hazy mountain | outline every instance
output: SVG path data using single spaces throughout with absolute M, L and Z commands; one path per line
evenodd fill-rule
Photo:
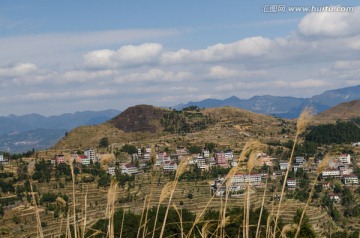
M 12 152 L 13 153 L 25 152 L 34 148 L 36 150 L 46 149 L 50 147 L 62 138 L 64 137 L 67 130 L 65 129 L 35 129 L 37 130 L 32 130 L 20 133 L 6 134 L 0 136 L 0 151 Z
M 340 103 L 346 102 L 358 99 L 360 99 L 360 85 L 327 91 L 319 95 L 316 95 L 310 98 L 306 98 L 284 97 L 264 95 L 265 96 L 255 96 L 249 99 L 240 99 L 235 96 L 222 100 L 218 99 L 207 99 L 197 102 L 190 102 L 186 104 L 180 104 L 172 108 L 177 109 L 181 109 L 193 105 L 202 108 L 211 108 L 225 106 L 231 106 L 245 109 L 251 111 L 264 114 L 270 114 L 286 118 L 297 118 L 300 114 L 304 107 L 309 106 L 313 107 L 317 113 L 324 111 Z
M 0 134 L 19 133 L 31 130 L 35 130 L 40 128 L 45 129 L 67 129 L 69 130 L 79 126 L 86 125 L 94 125 L 102 123 L 114 117 L 120 113 L 120 111 L 114 110 L 105 110 L 103 111 L 87 111 L 71 113 L 67 113 L 56 116 L 50 116 L 48 117 L 37 114 L 29 114 L 18 116 L 14 115 L 4 116 L 0 117 Z
M 113 110 L 105 110 L 103 111 L 87 111 L 71 113 L 66 113 L 61 115 L 48 117 L 37 114 L 30 114 L 18 116 L 14 115 L 4 116 L 0 117 L 0 151 L 18 152 L 22 152 L 33 149 L 45 149 L 50 147 L 63 137 L 67 131 L 80 126 L 89 125 L 97 125 L 109 120 L 119 114 L 121 111 Z

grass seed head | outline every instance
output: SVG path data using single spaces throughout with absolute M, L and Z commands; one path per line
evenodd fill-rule
M 297 121 L 297 134 L 300 134 L 305 131 L 305 130 L 309 124 L 312 119 L 314 114 L 314 110 L 312 108 L 306 107 L 302 112 L 300 116 Z

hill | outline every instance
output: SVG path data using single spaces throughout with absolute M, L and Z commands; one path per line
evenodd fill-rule
M 153 133 L 160 132 L 162 129 L 160 125 L 160 120 L 165 115 L 166 109 L 159 108 L 148 105 L 138 105 L 133 107 L 130 107 L 120 114 L 109 121 L 110 124 L 121 130 L 125 132 L 151 132 Z
M 274 115 L 279 117 L 292 119 L 298 117 L 303 109 L 307 106 L 313 107 L 317 113 L 324 111 L 340 103 L 360 99 L 360 85 L 349 87 L 325 91 L 324 93 L 308 98 L 284 97 L 266 95 L 262 96 L 255 96 L 249 99 L 240 99 L 235 96 L 222 100 L 209 98 L 198 102 L 190 102 L 186 104 L 180 104 L 172 108 L 179 109 L 190 106 L 197 106 L 201 108 L 209 108 L 229 106 L 240 108 L 258 113 Z
M 327 110 L 320 113 L 315 116 L 312 123 L 315 124 L 321 124 L 334 123 L 339 120 L 346 121 L 357 118 L 360 118 L 360 100 L 355 100 L 350 102 L 342 103 L 340 104 Z
M 186 108 L 180 111 L 164 109 L 146 105 L 138 105 L 127 109 L 119 115 L 107 122 L 96 126 L 84 126 L 75 129 L 53 147 L 55 149 L 79 149 L 88 147 L 97 148 L 102 138 L 107 137 L 110 144 L 116 147 L 121 146 L 126 143 L 139 144 L 155 144 L 166 147 L 171 142 L 181 145 L 182 144 L 203 143 L 212 142 L 220 145 L 227 146 L 233 145 L 235 147 L 251 138 L 272 139 L 281 130 L 282 126 L 291 127 L 291 122 L 265 115 L 261 115 L 241 109 L 229 107 L 216 108 L 201 110 L 195 107 Z

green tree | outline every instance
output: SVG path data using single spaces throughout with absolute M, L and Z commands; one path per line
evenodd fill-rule
M 109 142 L 107 137 L 105 137 L 101 139 L 99 143 L 99 147 L 102 148 L 107 148 L 109 146 Z

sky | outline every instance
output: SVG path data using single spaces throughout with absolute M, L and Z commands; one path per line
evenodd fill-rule
M 37 113 L 45 115 L 57 115 L 68 112 L 113 109 L 123 110 L 130 106 L 141 104 L 168 106 L 211 98 L 225 99 L 233 95 L 245 99 L 257 95 L 309 97 L 331 89 L 360 85 L 360 3 L 356 1 L 338 0 L 319 0 L 315 1 L 301 0 L 257 0 L 251 1 L 227 0 L 223 1 L 207 0 L 152 0 L 102 0 L 31 0 L 1 0 L 0 5 L 0 115 Z

